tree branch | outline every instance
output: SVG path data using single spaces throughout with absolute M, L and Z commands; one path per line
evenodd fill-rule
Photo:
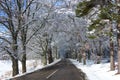
M 25 10 L 24 10 L 22 14 L 24 14 L 30 6 L 34 0 L 31 0 L 29 4 L 27 5 Z
M 11 44 L 11 42 L 4 38 L 0 36 L 0 40 L 1 39 L 5 41 L 10 44 Z

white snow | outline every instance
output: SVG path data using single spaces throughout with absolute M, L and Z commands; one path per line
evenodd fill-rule
M 65 14 L 63 13 L 68 14 L 76 15 L 75 14 L 75 12 L 71 10 L 73 9 L 64 8 L 57 10 L 54 12 Z
M 8 78 L 12 76 L 12 62 L 9 60 L 0 60 L 0 66 L 2 66 L 0 69 L 0 80 L 5 80 L 3 79 Z M 41 60 L 29 60 L 25 63 L 27 63 L 27 72 L 31 71 L 32 70 L 38 66 L 41 67 L 43 67 L 42 63 L 41 65 Z M 22 67 L 21 62 L 19 62 L 20 75 L 22 71 L 21 70 L 21 65 Z
M 105 63 L 97 64 L 93 64 L 90 62 L 87 63 L 87 65 L 82 65 L 84 64 L 80 63 L 76 60 L 70 59 L 73 64 L 78 68 L 80 69 L 85 73 L 86 73 L 88 80 L 120 80 L 120 75 L 115 75 L 117 72 L 117 70 L 113 71 L 110 71 L 110 63 Z
M 11 63 L 12 62 L 8 60 L 8 61 L 1 60 L 0 63 L 0 80 L 5 76 L 3 75 L 8 75 L 9 73 L 8 72 L 13 69 L 10 67 L 12 66 Z
M 27 72 L 23 74 L 22 75 L 21 66 L 22 66 L 20 62 L 19 63 L 20 74 L 16 76 L 15 77 L 24 75 L 28 73 L 34 72 L 36 70 L 44 68 L 55 64 L 57 63 L 62 59 L 59 59 L 54 62 L 45 66 L 43 66 L 43 63 L 42 65 L 41 60 L 27 60 Z M 0 67 L 1 65 L 0 70 L 0 80 L 7 80 L 5 79 L 9 80 L 9 78 L 12 78 L 12 64 L 10 60 L 1 60 L 0 63 Z

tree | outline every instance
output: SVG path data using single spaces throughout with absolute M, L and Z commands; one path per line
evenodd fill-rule
M 47 57 L 48 53 L 47 55 L 48 49 L 48 38 L 47 34 L 48 36 L 47 32 L 49 31 L 49 27 L 51 27 L 50 24 L 48 28 L 48 23 L 51 19 L 51 14 L 52 16 L 53 12 L 56 8 L 55 7 L 56 1 L 48 1 L 48 4 L 47 2 L 46 4 L 47 0 L 46 1 L 46 2 L 42 1 L 44 2 L 39 1 L 41 2 L 37 1 L 42 4 L 38 4 L 41 5 L 42 5 L 38 11 L 40 11 L 36 14 L 33 15 L 38 18 L 38 20 L 36 24 L 35 22 L 35 27 L 33 28 L 33 32 L 34 31 L 32 35 L 29 35 L 31 36 L 27 39 L 30 40 L 30 44 L 31 42 L 35 45 L 29 44 L 35 47 L 33 48 L 32 49 L 35 53 L 41 54 L 40 55 L 42 59 L 43 57 L 44 65 L 47 65 L 47 59 L 48 55 Z M 39 17 L 40 12 L 41 14 Z M 34 51 L 35 50 L 37 49 L 37 51 Z M 34 41 L 35 40 L 37 41 Z
M 93 7 L 97 6 L 97 5 L 101 6 L 99 7 L 98 8 L 100 12 L 101 13 L 97 13 L 98 11 L 93 14 L 97 14 L 99 18 L 97 20 L 93 20 L 95 21 L 95 24 L 98 24 L 95 26 L 92 24 L 91 28 L 88 29 L 93 29 L 91 30 L 101 27 L 99 26 L 98 25 L 100 25 L 101 19 L 102 20 L 108 19 L 110 22 L 116 21 L 116 22 L 120 20 L 120 16 L 119 15 L 116 11 L 116 10 L 118 6 L 114 6 L 116 5 L 115 1 L 116 3 L 116 0 L 112 1 L 113 0 L 102 0 L 100 1 L 96 0 L 92 0 L 90 1 L 83 1 L 83 2 L 78 4 L 78 8 L 76 10 L 76 14 L 79 18 L 80 17 L 87 15 L 92 11 Z M 119 67 L 120 63 L 119 65 L 120 62 L 119 57 L 118 57 L 118 73 L 120 73 L 120 65 Z M 111 70 L 114 70 L 114 64 L 113 66 L 114 62 L 111 62 L 112 66 L 111 64 Z M 113 52 L 112 50 L 111 53 L 111 58 L 112 60 L 110 61 L 113 61 Z M 113 42 L 111 42 L 110 45 L 111 45 L 111 49 L 113 50 L 113 46 L 112 48 L 113 44 Z M 112 32 L 110 32 L 109 35 L 110 36 Z M 119 56 L 119 52 L 118 50 L 118 56 Z M 118 39 L 119 40 L 119 37 L 118 35 Z M 102 26 L 103 26 L 105 25 L 101 25 Z M 119 35 L 119 33 L 117 34 Z M 120 42 L 118 41 L 118 43 Z
M 20 36 L 22 47 L 22 51 L 24 52 L 20 55 L 22 55 L 21 63 L 22 61 L 22 72 L 26 72 L 26 57 L 27 53 L 26 55 L 27 46 L 34 36 L 39 32 L 41 28 L 45 27 L 46 21 L 47 21 L 49 16 L 49 12 L 51 12 L 53 5 L 53 3 L 50 7 L 49 3 L 45 3 L 41 2 L 41 0 L 40 1 L 34 0 L 30 0 L 32 1 L 28 1 L 24 2 L 26 3 L 26 8 L 23 15 L 23 25 L 21 30 L 19 31 L 21 31 Z M 44 11 L 45 11 L 46 11 L 43 15 L 43 12 L 40 16 L 39 14 Z M 45 10 L 41 10 L 44 8 L 45 8 Z M 30 32 L 32 33 L 27 33 Z M 45 15 L 46 14 L 48 15 Z M 39 19 L 40 18 L 42 19 Z
M 42 31 L 44 33 L 44 32 L 47 32 L 47 34 L 54 34 L 54 37 L 53 36 L 55 42 L 58 42 L 56 43 L 56 46 L 58 46 L 58 49 L 61 48 L 61 45 L 63 47 L 66 46 L 68 43 L 66 44 L 65 45 L 61 44 L 61 41 L 62 43 L 66 43 L 67 38 L 68 38 L 73 35 L 75 35 L 73 43 L 74 42 L 77 34 L 78 33 L 80 32 L 80 33 L 83 33 L 81 32 L 82 30 L 80 31 L 78 30 L 77 32 L 76 29 L 80 29 L 78 28 L 79 26 L 77 26 L 77 28 L 74 29 L 73 25 L 74 26 L 74 21 L 71 20 L 71 19 L 69 20 L 68 15 L 73 15 L 71 13 L 68 13 L 69 11 L 67 12 L 68 8 L 65 8 L 66 11 L 64 12 L 63 8 L 64 8 L 63 6 L 55 6 L 51 8 L 51 12 L 49 12 L 49 15 L 46 20 L 46 18 L 43 18 L 45 20 L 44 29 L 39 30 L 36 34 L 34 35 L 39 36 L 39 39 L 38 40 L 41 40 L 42 43 L 42 45 L 44 49 L 42 51 L 47 50 L 45 49 L 46 39 L 44 39 L 45 37 L 42 36 Z M 44 13 L 44 15 L 41 15 L 46 17 L 47 11 L 50 8 L 48 4 L 47 9 L 45 8 L 45 11 L 46 13 Z M 40 21 L 38 21 L 38 23 L 42 23 L 40 21 L 43 21 L 41 20 L 42 17 L 40 17 Z M 83 23 L 83 21 L 82 22 L 80 22 L 81 20 L 79 22 L 77 22 L 77 25 L 79 22 L 81 23 L 80 25 Z M 38 30 L 38 28 L 34 28 L 34 30 Z M 72 12 L 72 9 L 69 10 Z M 67 35 L 70 33 L 70 36 Z M 75 42 L 73 46 L 75 46 Z M 64 36 L 60 35 L 63 34 Z M 41 44 L 41 43 L 38 43 L 38 44 Z M 40 50 L 42 47 L 40 47 Z M 69 8 L 71 8 L 70 6 Z M 83 28 L 84 26 L 82 26 Z M 73 32 L 71 32 L 73 30 Z M 39 17 L 39 14 L 38 14 Z M 52 43 L 53 41 L 51 42 Z M 45 51 L 46 54 L 46 51 Z M 37 25 L 39 25 L 37 24 Z M 44 30 L 45 29 L 45 31 Z M 34 38 L 36 38 L 34 37 Z M 60 38 L 60 37 L 62 37 Z M 37 44 L 37 43 L 35 42 Z M 40 53 L 40 54 L 42 54 Z M 45 57 L 43 56 L 43 57 Z M 75 16 L 74 17 L 75 17 Z M 77 21 L 77 20 L 76 20 Z M 85 23 L 85 22 L 84 22 Z M 40 24 L 41 25 L 41 24 Z M 56 36 L 56 37 L 55 37 Z M 67 37 L 66 36 L 67 36 Z M 41 38 L 41 39 L 40 39 Z M 31 40 L 32 41 L 32 40 Z M 39 41 L 40 42 L 40 41 Z M 73 47 L 74 48 L 74 47 Z M 38 52 L 39 52 L 39 51 Z M 43 54 L 44 55 L 44 54 Z M 48 56 L 47 57 L 48 57 Z
M 42 61 L 43 59 L 43 64 L 46 65 L 47 65 L 47 57 L 48 43 L 47 38 L 46 38 L 44 33 L 43 32 L 43 36 L 38 35 L 35 37 L 35 41 L 37 42 L 33 42 L 34 46 L 33 44 L 34 48 L 32 48 L 36 50 L 36 53 L 40 54 Z
M 34 0 L 23 0 L 25 1 L 18 0 L 14 1 L 16 0 L 3 0 L 1 1 L 0 2 L 0 7 L 1 11 L 0 14 L 1 12 L 0 18 L 1 16 L 0 25 L 1 23 L 3 27 L 5 27 L 10 34 L 10 35 L 8 34 L 3 37 L 0 38 L 1 39 L 4 41 L 8 40 L 7 41 L 10 46 L 11 47 L 5 47 L 3 48 L 7 51 L 11 58 L 13 64 L 12 68 L 13 66 L 13 76 L 14 76 L 19 73 L 18 66 L 18 60 L 23 61 L 22 62 L 23 72 L 26 72 L 26 47 L 25 43 L 26 45 L 27 33 L 26 35 L 28 28 L 28 24 L 32 22 L 33 21 L 35 20 L 25 21 L 27 16 L 28 19 L 29 15 L 29 10 L 31 5 Z M 19 39 L 19 35 L 20 31 L 22 35 L 21 36 L 21 40 L 22 44 L 19 44 L 23 46 L 22 47 L 23 56 L 22 60 L 20 58 L 18 55 L 19 51 L 18 47 L 19 48 L 18 42 L 19 43 L 21 42 L 17 39 Z M 9 36 L 9 40 L 6 39 L 7 37 L 5 36 Z
M 9 36 L 10 40 L 10 41 L 5 38 L 6 37 L 1 37 L 0 35 L 0 39 L 2 39 L 2 40 L 7 42 L 10 47 L 5 46 L 4 49 L 5 50 L 7 51 L 11 58 L 12 62 L 13 73 L 12 74 L 13 76 L 19 73 L 18 64 L 18 57 L 17 59 L 18 55 L 17 57 L 18 53 L 18 44 L 17 46 L 18 40 L 18 34 L 21 27 L 20 24 L 16 24 L 18 25 L 14 24 L 15 21 L 21 22 L 19 20 L 22 18 L 20 9 L 19 8 L 17 12 L 15 8 L 12 7 L 14 7 L 18 8 L 19 4 L 17 1 L 15 6 L 14 2 L 5 0 L 3 1 L 4 0 L 0 1 L 0 13 L 4 15 L 0 15 L 1 18 L 0 23 L 1 24 L 7 29 L 8 29 L 8 30 L 10 34 Z M 17 16 L 17 20 L 16 18 Z
M 22 50 L 22 54 L 21 52 L 22 57 L 21 61 L 22 65 L 22 71 L 23 73 L 26 72 L 26 51 L 28 40 L 27 41 L 28 30 L 30 26 L 29 27 L 30 23 L 33 23 L 35 19 L 34 20 L 34 16 L 35 12 L 32 12 L 31 14 L 31 6 L 34 4 L 32 4 L 34 0 L 29 1 L 31 0 L 26 0 L 24 3 L 22 3 L 19 1 L 18 2 L 20 6 L 19 6 L 21 9 L 19 10 L 23 10 L 21 11 L 22 15 L 22 19 L 18 21 L 20 22 L 18 23 L 22 23 L 20 24 L 21 28 L 20 31 L 20 35 Z M 24 4 L 24 6 L 25 4 L 25 10 L 22 9 L 23 7 L 24 9 L 24 7 L 21 6 Z M 37 7 L 38 8 L 37 6 L 35 10 L 37 11 Z

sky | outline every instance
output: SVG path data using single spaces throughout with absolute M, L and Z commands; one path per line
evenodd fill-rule
M 62 1 L 58 1 L 56 4 L 56 6 L 59 6 L 64 5 L 64 2 Z
M 4 27 L 5 26 L 0 25 L 0 33 L 2 33 L 8 30 Z

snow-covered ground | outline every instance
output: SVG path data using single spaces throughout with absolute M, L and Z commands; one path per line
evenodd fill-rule
M 19 61 L 19 64 L 20 74 L 15 77 L 19 76 L 24 75 L 31 72 L 35 71 L 35 70 L 44 68 L 55 64 L 61 60 L 59 59 L 54 62 L 45 66 L 43 66 L 43 63 L 42 65 L 41 60 L 28 60 L 27 63 L 27 72 L 23 74 L 21 72 L 21 64 Z M 12 64 L 10 60 L 4 61 L 6 60 L 3 61 L 2 59 L 0 62 L 0 67 L 1 65 L 0 70 L 0 80 L 7 80 L 5 79 L 9 80 L 10 77 L 12 77 Z
M 12 62 L 8 60 L 8 61 L 1 60 L 0 63 L 0 80 L 4 78 L 9 75 L 9 77 L 12 69 L 11 65 L 12 67 L 11 63 Z M 6 76 L 5 77 L 5 75 L 6 75 Z
M 86 74 L 88 78 L 88 80 L 120 80 L 120 75 L 114 75 L 118 72 L 116 70 L 114 71 L 110 71 L 110 63 L 105 63 L 97 64 L 93 64 L 90 62 L 87 63 L 87 65 L 83 65 L 83 64 L 78 62 L 78 61 L 71 59 L 70 59 L 75 66 L 80 69 L 85 73 L 86 73 Z
M 3 79 L 8 78 L 12 76 L 12 62 L 9 60 L 0 60 L 0 67 L 1 65 L 0 72 L 0 80 L 5 80 Z M 38 67 L 40 68 L 44 66 L 42 65 L 41 60 L 29 60 L 25 63 L 27 63 L 27 72 L 31 71 Z M 19 65 L 20 73 L 21 75 L 21 64 L 19 61 Z

